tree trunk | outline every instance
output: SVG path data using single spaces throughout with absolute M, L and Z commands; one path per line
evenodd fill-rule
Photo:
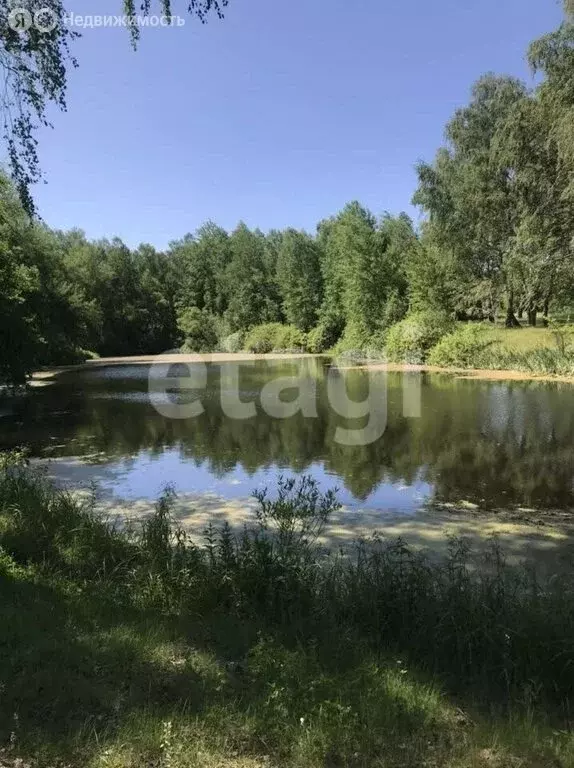
M 508 294 L 507 312 L 506 316 L 505 325 L 508 328 L 519 328 L 520 324 L 516 318 L 514 312 L 514 293 L 511 289 Z
M 549 321 L 548 317 L 549 311 L 549 299 L 550 298 L 546 297 L 543 307 L 543 316 L 542 320 L 543 324 L 544 327 L 548 327 Z
M 528 322 L 530 326 L 535 327 L 536 327 L 537 321 L 537 308 L 533 308 L 528 310 Z

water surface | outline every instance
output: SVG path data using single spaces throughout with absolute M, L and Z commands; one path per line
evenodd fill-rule
M 339 487 L 341 500 L 348 505 L 408 512 L 418 508 L 426 500 L 445 502 L 471 501 L 487 508 L 518 505 L 552 509 L 574 506 L 574 387 L 564 383 L 480 381 L 435 374 L 421 374 L 414 387 L 420 386 L 420 417 L 403 404 L 403 374 L 394 372 L 368 376 L 365 370 L 339 370 L 351 399 L 363 400 L 370 385 L 387 405 L 387 427 L 382 437 L 370 445 L 349 447 L 334 442 L 335 429 L 347 422 L 329 406 L 325 380 L 331 362 L 323 357 L 298 360 L 260 360 L 241 367 L 241 399 L 257 404 L 257 416 L 237 422 L 224 414 L 220 404 L 220 378 L 226 364 L 209 364 L 207 388 L 200 392 L 183 394 L 183 398 L 201 397 L 205 413 L 192 419 L 176 420 L 161 416 L 150 401 L 147 364 L 95 366 L 59 374 L 54 383 L 4 408 L 0 420 L 0 448 L 28 444 L 34 456 L 57 459 L 64 468 L 68 462 L 76 482 L 88 482 L 93 479 L 110 492 L 127 499 L 155 498 L 168 481 L 181 493 L 212 492 L 227 498 L 247 497 L 256 486 L 273 485 L 278 474 L 308 473 L 324 488 Z M 262 410 L 258 397 L 263 385 L 276 376 L 311 376 L 317 388 L 317 418 L 304 418 L 301 414 L 285 419 L 272 418 Z M 78 456 L 88 465 L 77 465 Z

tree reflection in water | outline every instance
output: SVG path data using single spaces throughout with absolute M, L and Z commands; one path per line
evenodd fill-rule
M 126 365 L 60 373 L 54 385 L 37 390 L 14 406 L 14 413 L 1 419 L 0 447 L 28 444 L 36 456 L 104 455 L 110 461 L 141 455 L 148 459 L 174 449 L 190 470 L 200 465 L 216 479 L 240 470 L 251 474 L 263 469 L 300 471 L 319 466 L 361 502 L 384 483 L 402 483 L 408 486 L 424 481 L 433 487 L 436 501 L 457 501 L 464 499 L 493 507 L 517 504 L 544 507 L 567 507 L 573 505 L 574 431 L 574 388 L 566 384 L 547 382 L 511 382 L 467 380 L 439 374 L 422 374 L 421 418 L 403 417 L 403 390 L 401 373 L 379 374 L 375 385 L 387 389 L 388 417 L 386 432 L 377 442 L 361 447 L 347 447 L 334 442 L 334 430 L 346 422 L 329 407 L 326 390 L 326 367 L 330 362 L 323 358 L 306 358 L 301 360 L 257 361 L 241 368 L 241 397 L 258 405 L 256 418 L 233 421 L 222 412 L 219 396 L 220 365 L 209 365 L 208 388 L 200 394 L 205 411 L 201 416 L 184 421 L 164 418 L 150 405 L 147 389 L 148 368 L 144 365 Z M 318 388 L 317 419 L 305 418 L 300 414 L 287 419 L 271 418 L 258 404 L 258 393 L 272 377 L 298 375 L 312 375 Z M 367 394 L 368 378 L 364 370 L 342 370 L 350 399 L 363 400 Z

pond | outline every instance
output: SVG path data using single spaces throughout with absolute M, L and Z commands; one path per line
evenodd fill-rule
M 278 474 L 311 474 L 324 489 L 338 487 L 341 501 L 348 506 L 410 513 L 427 501 L 479 504 L 484 509 L 517 506 L 560 509 L 574 506 L 574 387 L 560 382 L 486 381 L 435 374 L 408 374 L 393 372 L 369 373 L 365 368 L 335 368 L 329 358 L 249 361 L 240 365 L 239 392 L 242 401 L 255 403 L 255 416 L 236 420 L 222 410 L 221 393 L 229 383 L 230 364 L 208 364 L 205 386 L 166 394 L 167 402 L 188 402 L 199 399 L 204 412 L 194 417 L 174 419 L 163 413 L 156 393 L 149 394 L 149 365 L 140 364 L 93 365 L 59 373 L 51 385 L 38 389 L 5 409 L 0 419 L 0 448 L 29 445 L 33 456 L 56 460 L 62 477 L 84 484 L 94 480 L 110 494 L 129 500 L 155 499 L 168 482 L 180 493 L 212 493 L 227 499 L 247 498 L 255 487 L 273 486 Z M 347 421 L 343 408 L 334 409 L 329 398 L 329 378 L 334 372 L 352 401 L 363 401 L 368 392 L 386 406 L 386 427 L 379 438 L 363 445 L 346 445 L 334 439 L 337 427 L 359 424 L 360 420 Z M 298 413 L 287 418 L 272 417 L 261 405 L 261 388 L 278 377 L 297 377 L 313 383 L 316 417 Z M 287 401 L 297 395 L 294 388 L 280 396 Z M 407 391 L 420 402 L 405 404 Z M 170 376 L 189 375 L 170 368 Z

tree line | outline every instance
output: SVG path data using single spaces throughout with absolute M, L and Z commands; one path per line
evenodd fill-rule
M 418 163 L 418 184 L 413 200 L 424 216 L 417 228 L 406 214 L 377 216 L 355 201 L 338 213 L 318 223 L 313 234 L 290 228 L 265 233 L 241 223 L 230 233 L 210 221 L 161 252 L 147 244 L 131 250 L 119 239 L 91 241 L 79 230 L 57 232 L 29 216 L 8 176 L 0 176 L 0 378 L 19 383 L 38 365 L 72 362 L 91 352 L 101 355 L 154 354 L 183 344 L 212 349 L 228 337 L 267 323 L 286 323 L 314 337 L 314 349 L 384 347 L 386 330 L 409 313 L 422 310 L 461 319 L 495 319 L 503 311 L 507 327 L 518 326 L 520 317 L 535 326 L 539 315 L 570 305 L 574 287 L 574 18 L 568 14 L 559 28 L 529 45 L 528 60 L 539 81 L 531 90 L 516 78 L 487 74 L 474 85 L 469 105 L 457 110 L 445 129 L 445 142 L 432 162 Z
M 35 366 L 73 362 L 91 353 L 104 356 L 159 353 L 197 340 L 198 351 L 210 351 L 227 336 L 267 323 L 286 323 L 306 332 L 318 327 L 325 333 L 324 348 L 332 345 L 345 333 L 355 335 L 357 345 L 379 328 L 378 307 L 384 306 L 383 325 L 401 317 L 408 308 L 407 283 L 401 261 L 407 248 L 414 247 L 418 238 L 408 216 L 376 218 L 357 203 L 350 203 L 340 214 L 319 224 L 316 236 L 293 229 L 264 233 L 240 223 L 231 233 L 211 222 L 170 244 L 164 253 L 147 244 L 131 250 L 119 239 L 90 241 L 81 230 L 60 232 L 30 221 L 7 177 L 0 178 L 0 265 L 2 285 L 0 307 L 1 372 L 4 379 L 21 382 Z

